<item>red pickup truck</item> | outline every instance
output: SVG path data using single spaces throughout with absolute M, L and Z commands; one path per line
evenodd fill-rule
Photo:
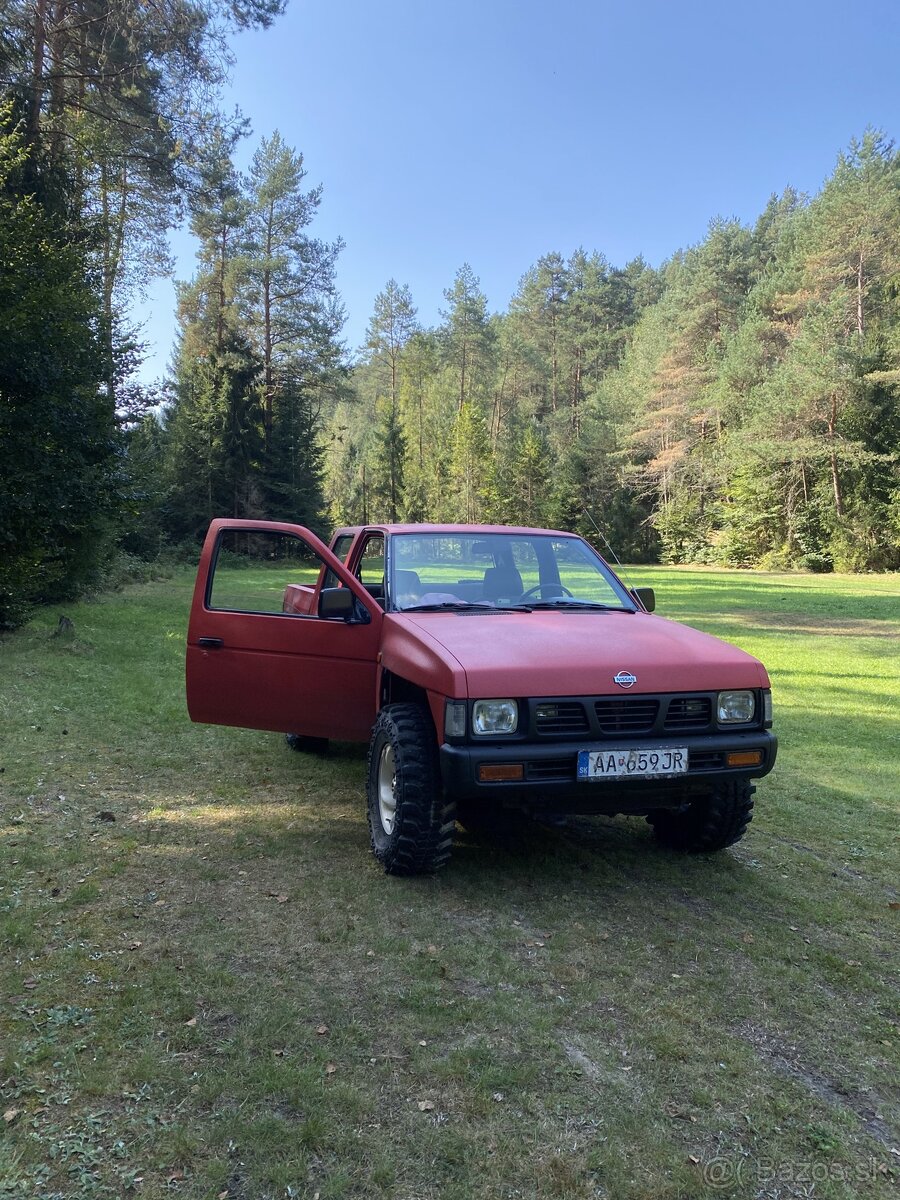
M 201 555 L 189 626 L 186 668 L 188 707 L 192 720 L 285 732 L 296 748 L 321 750 L 330 739 L 368 742 L 368 819 L 373 853 L 390 874 L 431 872 L 448 862 L 456 819 L 468 828 L 489 827 L 512 814 L 619 813 L 645 816 L 663 843 L 693 853 L 719 850 L 741 838 L 752 816 L 754 780 L 770 772 L 776 757 L 769 678 L 759 660 L 711 636 L 655 616 L 652 589 L 627 587 L 583 538 L 560 531 L 500 526 L 399 524 L 340 529 L 328 548 L 308 529 L 284 523 L 216 519 L 210 527 Z

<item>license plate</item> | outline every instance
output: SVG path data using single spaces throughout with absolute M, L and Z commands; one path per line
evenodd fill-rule
M 683 747 L 675 748 L 619 748 L 612 747 L 599 750 L 581 750 L 578 755 L 578 780 L 589 780 L 669 777 L 686 773 L 688 768 L 688 749 Z

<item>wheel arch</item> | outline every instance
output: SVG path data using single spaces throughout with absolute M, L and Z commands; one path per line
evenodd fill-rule
M 403 676 L 386 668 L 381 669 L 378 686 L 377 711 L 381 711 L 387 705 L 401 703 L 415 704 L 429 715 L 436 742 L 439 746 L 442 739 L 444 696 L 439 693 L 433 692 Z

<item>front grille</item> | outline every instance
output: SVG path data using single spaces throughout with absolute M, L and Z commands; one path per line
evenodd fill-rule
M 583 733 L 590 729 L 586 713 L 581 703 L 572 701 L 537 704 L 535 712 L 535 730 L 540 735 Z
M 625 699 L 602 699 L 595 702 L 594 708 L 601 732 L 606 735 L 651 733 L 659 710 L 659 700 L 639 697 Z
M 704 729 L 710 725 L 712 713 L 712 703 L 709 696 L 676 696 L 670 700 L 665 720 L 665 730 L 688 729 Z
M 522 732 L 540 741 L 566 741 L 584 746 L 592 742 L 607 740 L 626 745 L 636 738 L 679 738 L 691 735 L 717 732 L 716 715 L 716 692 L 689 693 L 648 693 L 633 695 L 546 696 L 527 700 L 527 723 L 523 721 Z

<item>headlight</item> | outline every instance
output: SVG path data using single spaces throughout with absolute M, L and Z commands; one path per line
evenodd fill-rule
M 508 735 L 516 732 L 518 719 L 518 703 L 512 699 L 499 699 L 497 700 L 476 700 L 473 706 L 472 727 L 474 735 Z
M 720 724 L 748 723 L 753 720 L 755 713 L 755 695 L 753 691 L 725 691 L 718 694 L 717 719 Z

